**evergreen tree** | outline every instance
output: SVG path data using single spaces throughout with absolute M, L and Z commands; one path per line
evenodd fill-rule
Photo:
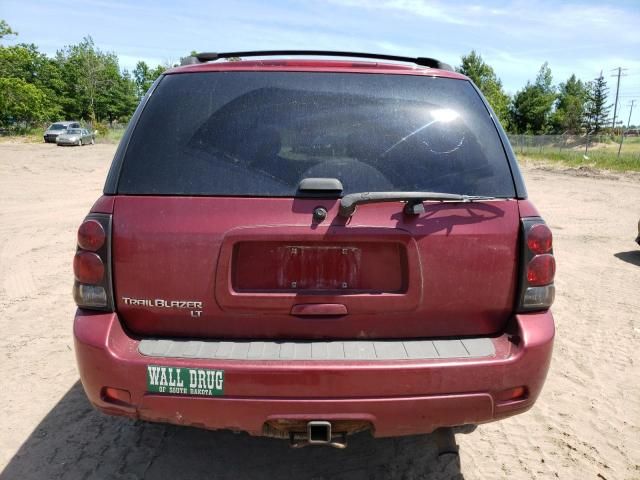
M 590 83 L 589 99 L 587 109 L 588 114 L 587 123 L 588 131 L 591 131 L 597 135 L 608 122 L 610 106 L 607 105 L 608 89 L 606 80 L 604 78 L 601 70 L 599 77 Z

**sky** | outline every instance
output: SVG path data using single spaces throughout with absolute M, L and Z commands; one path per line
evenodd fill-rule
M 344 50 L 431 57 L 458 66 L 461 56 L 475 49 L 493 67 L 508 93 L 513 94 L 534 78 L 541 65 L 548 61 L 556 84 L 564 81 L 574 72 L 581 80 L 593 80 L 602 70 L 610 88 L 610 103 L 614 101 L 617 67 L 625 67 L 620 85 L 619 114 L 626 123 L 632 98 L 636 100 L 631 123 L 640 124 L 640 0 L 562 2 L 556 1 L 495 0 L 491 1 L 359 0 L 257 1 L 140 0 L 136 1 L 82 0 L 75 1 L 0 0 L 0 16 L 20 35 L 4 44 L 21 42 L 34 43 L 45 53 L 52 55 L 59 49 L 90 35 L 101 50 L 117 53 L 122 68 L 132 70 L 139 59 L 152 65 L 177 62 L 191 51 L 224 51 L 282 49 Z

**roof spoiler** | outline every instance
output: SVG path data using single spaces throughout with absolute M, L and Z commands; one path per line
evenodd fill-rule
M 264 51 L 244 51 L 220 53 L 212 52 L 204 52 L 185 58 L 181 65 L 185 65 L 203 63 L 223 59 L 249 57 L 280 56 L 312 56 L 343 57 L 373 59 L 411 63 L 426 67 L 450 71 L 454 69 L 448 64 L 433 58 L 425 57 L 409 57 L 392 55 L 355 52 L 312 50 L 266 50 Z

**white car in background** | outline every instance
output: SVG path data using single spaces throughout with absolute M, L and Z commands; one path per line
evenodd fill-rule
M 75 121 L 63 121 L 59 122 L 56 122 L 50 125 L 44 133 L 43 136 L 45 143 L 56 143 L 57 137 L 62 134 L 66 133 L 69 128 L 81 128 L 80 122 Z

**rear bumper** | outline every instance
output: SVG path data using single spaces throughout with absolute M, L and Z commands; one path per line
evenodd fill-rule
M 94 406 L 106 413 L 156 421 L 210 428 L 245 431 L 260 436 L 267 421 L 349 420 L 369 422 L 376 437 L 428 433 L 439 427 L 488 422 L 523 412 L 531 407 L 541 391 L 550 362 L 554 333 L 554 322 L 550 312 L 514 316 L 505 334 L 493 338 L 495 355 L 477 358 L 447 359 L 340 361 L 272 361 L 163 358 L 144 356 L 138 350 L 140 341 L 127 335 L 115 313 L 104 314 L 78 310 L 74 322 L 75 347 L 81 379 L 88 398 Z M 161 395 L 146 392 L 146 367 L 151 364 L 188 368 L 224 369 L 224 396 L 212 398 Z M 130 392 L 130 402 L 113 402 L 102 396 L 106 386 Z M 526 396 L 510 401 L 498 401 L 500 392 L 520 386 L 526 387 Z

